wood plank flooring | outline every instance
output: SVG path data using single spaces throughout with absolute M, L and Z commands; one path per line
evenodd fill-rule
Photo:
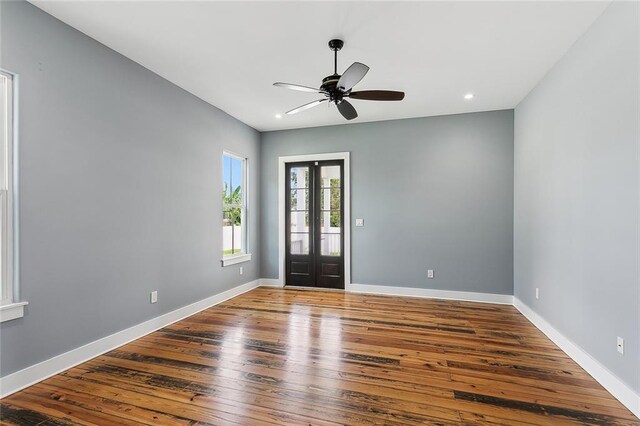
M 639 425 L 640 421 L 511 306 L 437 300 L 365 295 L 331 291 L 258 288 L 151 334 L 8 397 L 0 401 L 0 423 L 4 425 L 225 425 L 229 424 L 356 425 L 532 424 L 537 425 L 590 424 Z

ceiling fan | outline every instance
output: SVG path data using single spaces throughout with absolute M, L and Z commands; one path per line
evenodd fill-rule
M 322 84 L 319 89 L 300 85 L 278 82 L 274 83 L 274 86 L 295 90 L 323 94 L 325 98 L 311 102 L 286 112 L 289 115 L 294 114 L 309 109 L 327 101 L 335 103 L 338 109 L 345 119 L 352 120 L 358 116 L 357 112 L 351 103 L 346 98 L 363 100 L 386 101 L 401 101 L 404 97 L 404 92 L 383 90 L 378 90 L 352 91 L 353 87 L 364 78 L 370 67 L 358 62 L 354 62 L 341 76 L 337 72 L 337 52 L 343 47 L 344 41 L 337 39 L 333 39 L 328 42 L 329 47 L 334 53 L 334 74 L 326 77 L 322 80 Z

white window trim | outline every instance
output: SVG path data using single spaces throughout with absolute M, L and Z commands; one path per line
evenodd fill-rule
M 0 247 L 2 254 L 2 271 L 6 285 L 5 296 L 0 302 L 0 323 L 24 316 L 24 308 L 29 302 L 19 302 L 17 257 L 19 252 L 17 248 L 18 218 L 17 211 L 17 153 L 17 133 L 18 129 L 17 122 L 17 90 L 18 76 L 1 68 L 0 74 L 10 82 L 7 87 L 7 103 L 5 107 L 8 114 L 5 125 L 7 146 L 2 148 L 6 149 L 7 166 L 5 170 L 5 175 L 1 177 L 0 191 L 2 191 L 2 207 L 6 212 L 0 225 L 2 234 L 7 236 Z
M 223 257 L 222 261 L 222 265 L 223 267 L 250 261 L 252 257 L 251 253 L 244 253 L 240 254 L 230 256 L 224 257 Z
M 227 156 L 243 161 L 242 182 L 242 189 L 243 198 L 242 203 L 243 205 L 241 221 L 243 228 L 243 240 L 242 244 L 243 250 L 241 253 L 228 255 L 222 257 L 221 262 L 222 267 L 230 266 L 236 264 L 251 261 L 252 255 L 249 250 L 249 228 L 247 220 L 249 209 L 249 161 L 247 157 L 237 153 L 224 149 L 222 157 Z M 225 231 L 222 229 L 221 233 Z
M 24 315 L 24 306 L 28 305 L 28 302 L 24 301 L 25 302 L 20 302 L 12 303 L 0 306 L 0 322 L 3 322 L 23 317 Z

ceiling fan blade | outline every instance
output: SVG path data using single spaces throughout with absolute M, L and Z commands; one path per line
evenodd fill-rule
M 343 99 L 340 103 L 336 104 L 339 111 L 343 116 L 345 119 L 350 120 L 354 119 L 358 116 L 357 112 L 351 103 L 350 103 L 346 100 Z
M 311 108 L 316 106 L 325 101 L 327 101 L 326 97 L 325 99 L 320 99 L 303 105 L 287 112 L 285 113 L 288 115 L 294 114 Z
M 358 62 L 354 62 L 342 75 L 337 84 L 338 89 L 345 92 L 349 91 L 352 87 L 364 78 L 370 67 Z
M 319 93 L 324 93 L 319 89 L 313 88 L 311 87 L 294 84 L 279 82 L 272 84 L 277 87 L 287 88 L 288 89 L 306 92 Z
M 403 99 L 405 95 L 404 92 L 397 91 L 379 90 L 371 90 L 367 91 L 350 92 L 348 96 L 353 99 L 367 100 L 384 101 L 399 101 Z

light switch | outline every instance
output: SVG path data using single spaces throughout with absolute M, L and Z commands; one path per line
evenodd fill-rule
M 364 225 L 364 219 L 360 218 L 358 220 L 358 217 L 355 221 L 355 226 L 358 227 L 363 227 Z

